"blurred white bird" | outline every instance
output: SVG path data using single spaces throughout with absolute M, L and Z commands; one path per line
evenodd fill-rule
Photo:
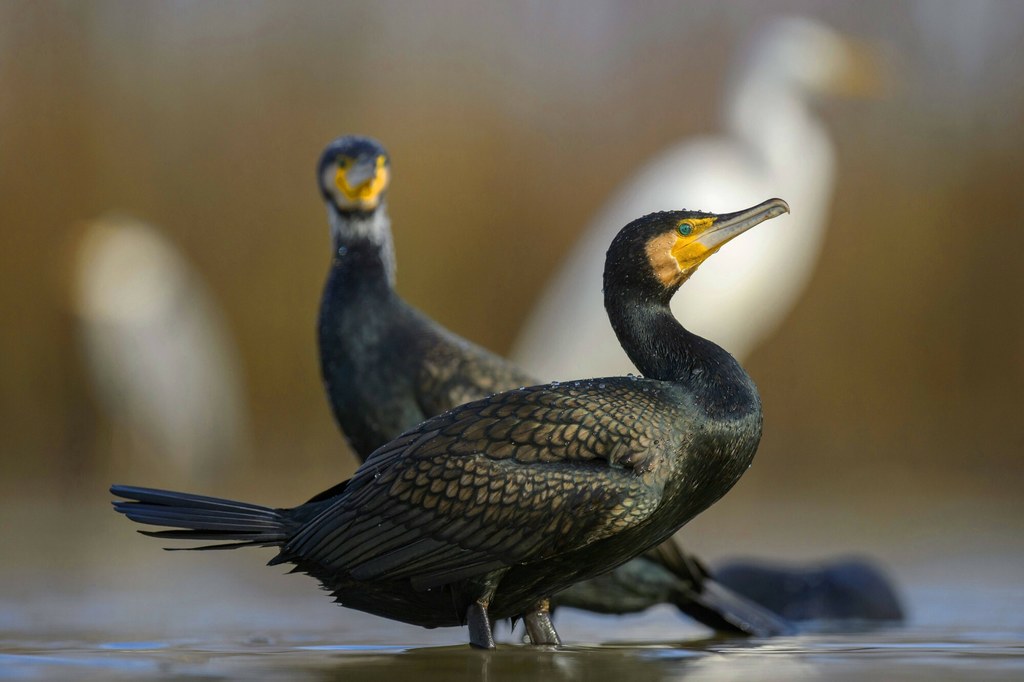
M 159 458 L 156 471 L 186 480 L 202 480 L 221 472 L 247 439 L 248 418 L 237 352 L 211 293 L 180 251 L 153 227 L 129 219 L 106 216 L 87 225 L 75 251 L 73 306 L 78 323 L 79 339 L 96 397 L 122 442 L 130 442 L 131 456 L 150 455 Z
M 530 373 L 545 380 L 622 374 L 635 371 L 616 339 L 604 315 L 601 288 L 603 256 L 614 235 L 624 224 L 653 211 L 685 208 L 726 213 L 776 196 L 788 200 L 793 215 L 784 223 L 728 245 L 716 257 L 716 264 L 699 270 L 687 284 L 688 296 L 673 299 L 673 312 L 691 331 L 710 339 L 741 359 L 782 321 L 809 280 L 822 245 L 835 176 L 834 151 L 828 135 L 809 105 L 814 94 L 865 94 L 874 83 L 873 64 L 867 52 L 823 25 L 800 17 L 777 20 L 760 33 L 734 73 L 726 93 L 723 121 L 726 134 L 686 140 L 668 149 L 644 167 L 618 193 L 585 232 L 527 320 L 511 356 Z

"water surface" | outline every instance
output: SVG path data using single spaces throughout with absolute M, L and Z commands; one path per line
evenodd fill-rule
M 639 680 L 1024 680 L 1024 554 L 1015 525 L 1004 532 L 998 522 L 974 523 L 953 542 L 944 536 L 948 527 L 935 526 L 942 547 L 921 544 L 927 536 L 896 525 L 892 541 L 872 553 L 885 559 L 904 598 L 909 621 L 900 627 L 809 631 L 794 637 L 754 640 L 715 638 L 667 605 L 633 617 L 598 616 L 564 608 L 554 618 L 566 646 L 557 649 L 522 646 L 519 633 L 501 628 L 497 652 L 471 651 L 463 628 L 428 630 L 389 621 L 335 606 L 308 576 L 288 576 L 282 567 L 266 568 L 271 550 L 204 553 L 164 552 L 110 511 L 105 498 L 100 505 L 6 505 L 0 529 L 0 680 L 390 680 Z M 751 535 L 728 542 L 756 553 L 756 541 L 781 554 L 798 555 L 801 542 L 826 555 L 833 529 L 825 524 L 808 525 L 799 535 L 783 523 L 763 525 L 788 530 L 778 537 Z M 854 542 L 844 533 L 835 543 L 850 547 Z
M 164 680 L 169 679 L 338 680 L 389 679 L 433 681 L 466 678 L 488 680 L 786 680 L 907 679 L 911 680 L 1024 679 L 1024 648 L 1018 635 L 998 632 L 909 630 L 902 629 L 853 634 L 822 634 L 754 641 L 705 639 L 683 641 L 575 644 L 559 648 L 536 648 L 509 643 L 492 652 L 477 652 L 463 645 L 438 646 L 339 644 L 320 638 L 292 634 L 281 638 L 256 635 L 245 638 L 97 641 L 23 640 L 5 639 L 0 646 L 0 679 Z

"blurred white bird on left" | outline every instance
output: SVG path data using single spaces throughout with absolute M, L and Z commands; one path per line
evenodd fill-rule
M 103 217 L 86 225 L 74 254 L 72 298 L 79 342 L 97 402 L 109 418 L 115 447 L 126 447 L 131 462 L 186 480 L 207 480 L 218 475 L 248 442 L 248 414 L 238 354 L 222 313 L 205 283 L 183 253 L 154 227 L 125 217 Z

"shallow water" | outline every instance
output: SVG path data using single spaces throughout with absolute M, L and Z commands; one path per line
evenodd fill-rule
M 121 575 L 119 587 L 93 588 L 78 594 L 43 589 L 0 601 L 0 680 L 164 680 L 168 679 L 339 680 L 389 679 L 396 680 L 709 680 L 1024 680 L 1024 594 L 1011 589 L 956 591 L 937 589 L 913 590 L 906 596 L 918 615 L 907 624 L 870 629 L 847 626 L 842 630 L 818 628 L 798 636 L 772 639 L 708 638 L 705 630 L 680 617 L 672 607 L 660 607 L 640 615 L 618 617 L 598 616 L 564 608 L 555 618 L 567 646 L 535 648 L 519 644 L 521 632 L 499 627 L 499 648 L 493 652 L 474 651 L 465 644 L 466 632 L 460 628 L 429 630 L 399 624 L 333 606 L 303 578 L 289 580 L 268 570 L 202 571 L 183 563 L 168 573 L 155 569 L 138 577 L 139 584 L 164 586 L 160 591 L 138 590 L 132 577 Z
M 1024 647 L 1019 636 L 997 632 L 898 630 L 853 634 L 819 634 L 769 640 L 696 640 L 676 642 L 570 645 L 558 649 L 506 644 L 494 652 L 478 652 L 463 646 L 344 645 L 300 636 L 144 641 L 21 641 L 8 639 L 0 643 L 0 679 L 161 680 L 165 679 L 356 680 L 389 677 L 394 679 L 445 680 L 460 678 L 534 680 L 663 680 L 784 680 L 907 679 L 911 680 L 1024 679 Z
M 907 624 L 870 630 L 815 631 L 793 637 L 756 640 L 708 638 L 708 633 L 666 605 L 635 616 L 609 617 L 562 609 L 554 618 L 566 647 L 537 649 L 518 644 L 520 633 L 501 627 L 497 652 L 471 651 L 463 628 L 429 630 L 395 623 L 334 606 L 307 576 L 285 576 L 281 567 L 265 567 L 271 550 L 217 553 L 165 552 L 110 512 L 105 499 L 85 506 L 6 505 L 0 527 L 0 643 L 0 680 L 163 680 L 167 679 L 352 680 L 387 678 L 398 680 L 698 680 L 1024 680 L 1024 554 L 1019 527 L 998 524 L 1005 516 L 974 524 L 953 543 L 944 534 L 929 545 L 926 532 L 898 527 L 898 535 L 871 553 L 884 558 L 906 602 Z M 759 534 L 755 539 L 783 554 L 800 552 L 796 540 L 826 554 L 834 526 L 818 523 L 801 536 Z M 833 544 L 852 546 L 857 537 L 848 531 Z M 782 521 L 764 527 L 789 528 Z M 748 551 L 760 551 L 747 539 Z

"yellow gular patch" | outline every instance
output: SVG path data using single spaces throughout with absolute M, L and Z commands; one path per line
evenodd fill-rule
M 345 168 L 339 167 L 336 172 L 335 179 L 335 184 L 346 200 L 366 210 L 372 210 L 378 205 L 381 193 L 387 188 L 389 181 L 389 170 L 386 165 L 386 160 L 384 156 L 378 156 L 376 162 L 376 168 L 374 176 L 368 181 L 353 186 L 348 182 L 347 171 L 351 164 L 346 164 Z
M 685 275 L 673 253 L 676 243 L 682 239 L 670 231 L 649 240 L 646 246 L 647 257 L 652 271 L 665 288 L 671 288 L 685 279 Z
M 700 242 L 700 237 L 712 228 L 717 218 L 713 217 L 688 219 L 684 222 L 692 227 L 690 234 L 685 236 L 677 233 L 675 241 L 671 248 L 671 255 L 676 262 L 680 270 L 688 274 L 717 250 L 708 249 L 705 245 Z

